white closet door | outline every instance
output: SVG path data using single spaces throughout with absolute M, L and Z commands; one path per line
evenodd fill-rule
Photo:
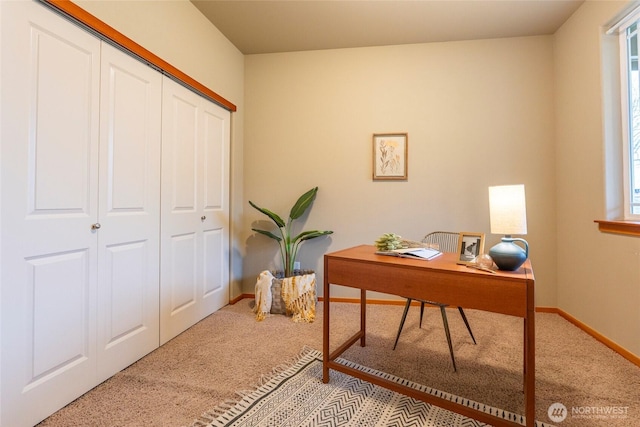
M 103 42 L 102 49 L 99 210 L 98 221 L 101 226 L 98 232 L 99 255 L 98 260 L 98 375 L 100 380 L 106 379 L 159 346 L 159 273 L 161 102 L 162 78 L 159 72 Z
M 229 219 L 228 198 L 229 128 L 230 114 L 166 77 L 163 82 L 162 154 L 161 263 L 161 297 L 160 312 L 161 344 L 166 342 L 203 318 L 228 303 L 228 249 Z
M 202 170 L 199 139 L 199 97 L 164 76 L 163 81 L 162 149 L 161 230 L 161 272 L 160 339 L 161 345 L 199 320 L 198 290 L 201 285 L 198 273 L 200 266 L 198 255 L 202 250 L 201 230 L 202 226 L 198 195 L 199 185 L 199 174 Z
M 2 310 L 1 389 L 1 425 L 15 427 L 33 425 L 95 385 L 96 369 L 96 304 L 97 238 L 91 227 L 97 220 L 97 197 L 100 41 L 34 2 L 1 2 L 2 77 L 1 196 Z
M 204 163 L 203 192 L 203 214 L 206 218 L 203 224 L 203 251 L 202 258 L 204 263 L 202 267 L 203 278 L 201 319 L 221 308 L 229 303 L 229 268 L 230 264 L 229 253 L 229 190 L 230 111 L 202 98 L 203 126 L 202 132 L 204 145 L 203 159 Z

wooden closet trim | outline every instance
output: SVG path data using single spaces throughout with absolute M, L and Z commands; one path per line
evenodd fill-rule
M 237 107 L 232 103 L 173 66 L 116 30 L 83 9 L 69 0 L 40 0 L 76 21 L 86 26 L 98 34 L 142 59 L 163 72 L 208 98 L 219 105 L 232 112 L 236 111 Z

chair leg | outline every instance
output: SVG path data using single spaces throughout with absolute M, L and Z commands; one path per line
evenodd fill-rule
M 469 324 L 465 314 L 462 308 L 463 307 L 458 307 L 458 309 L 465 324 L 473 341 L 474 344 L 476 344 L 476 341 L 472 332 Z
M 423 319 L 424 310 L 425 306 L 425 302 L 423 301 L 421 301 L 420 312 L 420 317 L 419 328 L 421 328 Z
M 444 304 L 440 306 L 444 327 L 449 348 L 452 361 L 454 370 L 454 372 L 458 372 L 457 371 L 455 360 L 450 334 L 447 318 Z
M 406 303 L 401 321 L 393 348 L 394 351 L 396 347 L 401 333 L 406 319 L 409 308 L 411 304 L 412 299 L 408 298 Z

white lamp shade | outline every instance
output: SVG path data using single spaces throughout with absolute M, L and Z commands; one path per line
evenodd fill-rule
M 525 192 L 524 185 L 509 185 L 505 186 L 499 186 L 489 187 L 490 220 L 491 230 L 491 234 L 496 234 L 511 235 L 515 234 L 522 235 L 527 234 L 526 205 Z

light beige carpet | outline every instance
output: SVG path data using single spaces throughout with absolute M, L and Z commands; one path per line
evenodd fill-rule
M 322 350 L 322 302 L 318 306 L 318 318 L 314 324 L 295 323 L 283 316 L 275 315 L 257 323 L 251 310 L 253 300 L 246 299 L 234 305 L 225 307 L 40 423 L 42 427 L 98 426 L 189 426 L 203 413 L 223 402 L 237 399 L 236 391 L 253 389 L 260 377 L 271 373 L 273 368 L 293 360 L 305 345 Z M 367 348 L 353 347 L 342 356 L 351 361 L 454 394 L 517 413 L 523 411 L 523 396 L 521 390 L 522 360 L 522 321 L 516 318 L 473 310 L 465 310 L 478 344 L 473 344 L 456 309 L 447 310 L 458 370 L 453 373 L 439 310 L 427 309 L 422 330 L 417 327 L 419 308 L 412 308 L 396 351 L 391 350 L 402 312 L 401 306 L 369 305 Z M 563 403 L 570 415 L 557 426 L 640 426 L 640 369 L 557 315 L 538 312 L 536 319 L 536 419 L 549 423 L 548 410 L 553 403 Z M 358 304 L 332 303 L 332 338 L 334 342 L 352 335 L 359 320 Z
M 294 365 L 279 373 L 255 391 L 245 396 L 233 408 L 212 412 L 211 422 L 197 427 L 266 427 L 275 425 L 293 427 L 444 427 L 486 427 L 487 424 L 387 389 L 339 371 L 332 371 L 329 383 L 322 382 L 323 372 L 322 352 L 309 348 Z M 339 364 L 419 391 L 478 410 L 496 418 L 524 425 L 525 420 L 523 416 L 453 395 L 357 364 L 337 357 Z M 548 424 L 536 421 L 535 427 L 554 427 Z

